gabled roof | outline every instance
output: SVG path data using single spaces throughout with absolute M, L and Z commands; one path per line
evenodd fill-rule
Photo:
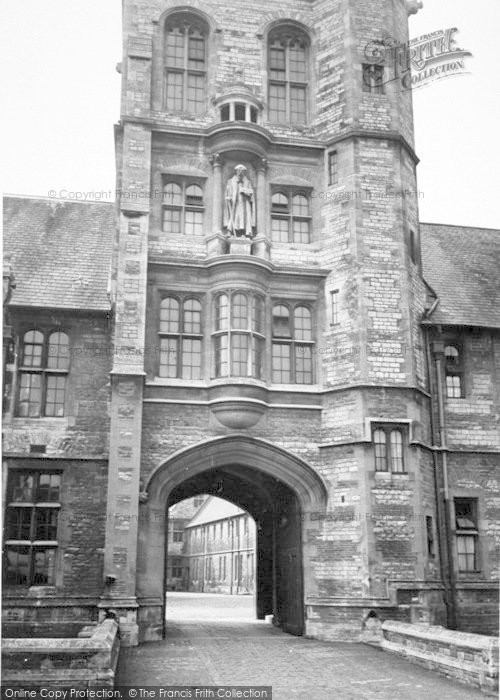
M 422 223 L 420 227 L 421 235 L 423 274 L 426 281 L 438 296 L 439 302 L 434 312 L 424 322 L 434 324 L 500 328 L 500 230 Z
M 198 525 L 211 523 L 226 519 L 237 515 L 241 515 L 245 513 L 242 509 L 226 500 L 211 496 L 205 502 L 196 514 L 188 524 L 187 527 L 193 527 Z
M 204 502 L 210 497 L 208 496 L 200 496 L 198 497 L 192 497 L 179 502 L 169 508 L 168 517 L 172 520 L 177 519 L 181 520 L 182 519 L 189 520 L 197 514 L 202 507 Z M 203 498 L 206 500 L 200 505 L 194 505 L 197 498 Z
M 107 295 L 113 237 L 116 224 L 115 205 L 106 203 L 65 201 L 17 196 L 6 196 L 3 201 L 4 213 L 4 255 L 10 255 L 16 287 L 11 298 L 11 307 L 22 306 L 92 310 L 107 310 L 111 306 Z

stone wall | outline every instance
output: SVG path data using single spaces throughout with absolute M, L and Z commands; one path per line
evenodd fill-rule
M 164 106 L 164 21 L 177 0 L 129 0 L 124 3 L 121 119 L 116 131 L 120 214 L 112 274 L 115 309 L 113 340 L 105 317 L 60 316 L 71 328 L 75 351 L 70 367 L 67 415 L 59 420 L 6 418 L 5 444 L 12 460 L 29 457 L 30 445 L 46 445 L 46 457 L 30 457 L 30 468 L 53 458 L 64 472 L 59 577 L 55 590 L 7 591 L 9 614 L 37 629 L 52 604 L 61 623 L 95 617 L 97 602 L 117 610 L 123 634 L 133 644 L 137 639 L 136 571 L 141 560 L 139 508 L 149 498 L 143 489 L 157 469 L 179 452 L 237 432 L 235 426 L 219 420 L 224 402 L 236 413 L 262 412 L 259 421 L 241 426 L 241 436 L 270 443 L 291 461 L 302 459 L 322 481 L 327 497 L 324 513 L 306 513 L 302 533 L 308 566 L 308 635 L 358 639 L 370 614 L 408 619 L 410 600 L 418 598 L 426 615 L 437 621 L 443 618 L 441 550 L 428 544 L 429 521 L 434 534 L 438 520 L 430 417 L 432 412 L 421 323 L 427 297 L 420 264 L 418 201 L 410 92 L 388 83 L 381 94 L 366 92 L 362 77 L 369 44 L 388 35 L 403 42 L 408 36 L 405 2 L 288 0 L 270 8 L 267 0 L 236 6 L 229 0 L 189 0 L 184 6 L 204 17 L 210 30 L 206 111 L 199 115 L 167 112 Z M 499 546 L 498 437 L 498 338 L 486 331 L 465 335 L 467 397 L 446 402 L 451 496 L 477 495 L 480 500 L 481 572 L 458 580 L 460 626 L 489 630 Z M 213 297 L 222 290 L 258 290 L 266 299 L 264 373 L 258 378 L 215 378 Z M 270 124 L 267 112 L 267 31 L 281 20 L 301 25 L 310 36 L 309 124 Z M 203 366 L 200 380 L 159 378 L 159 306 L 164 294 L 196 294 L 203 306 Z M 271 369 L 272 304 L 278 300 L 306 303 L 312 309 L 315 341 L 312 385 L 273 385 Z M 258 194 L 257 211 L 265 244 L 256 255 L 225 255 L 220 212 L 225 183 L 237 162 L 245 162 Z M 204 230 L 191 237 L 161 231 L 164 177 L 177 174 L 204 181 Z M 271 188 L 284 184 L 305 187 L 311 196 L 311 244 L 271 244 Z M 264 107 L 257 123 L 221 123 L 216 101 L 224 91 L 240 83 Z M 375 469 L 373 430 L 378 425 L 402 429 L 404 470 Z M 338 181 L 328 185 L 328 156 L 337 153 Z M 338 298 L 338 319 L 333 318 L 332 295 Z M 103 593 L 103 576 L 110 582 Z
M 98 626 L 84 628 L 75 639 L 14 639 L 4 638 L 2 645 L 2 688 L 4 692 L 7 688 L 15 691 L 19 689 L 37 689 L 50 687 L 61 689 L 114 688 L 114 680 L 120 645 L 117 623 L 110 619 L 106 619 Z
M 428 557 L 425 516 L 436 518 L 432 494 L 432 466 L 428 451 L 417 443 L 429 444 L 424 348 L 418 324 L 426 302 L 417 249 L 413 260 L 409 243 L 411 230 L 418 236 L 418 205 L 410 94 L 387 85 L 381 96 L 364 91 L 362 65 L 367 61 L 365 48 L 374 40 L 391 35 L 402 41 L 408 37 L 405 3 L 304 2 L 293 0 L 271 9 L 261 0 L 251 7 L 237 7 L 224 0 L 190 1 L 190 8 L 205 15 L 210 29 L 206 112 L 199 115 L 166 113 L 163 104 L 163 38 L 165 14 L 177 4 L 153 1 L 125 3 L 122 117 L 126 123 L 121 170 L 126 190 L 152 189 L 147 226 L 150 258 L 145 325 L 145 360 L 146 380 L 140 467 L 142 483 L 146 483 L 152 471 L 178 451 L 231 432 L 219 423 L 211 409 L 213 397 L 253 395 L 266 403 L 265 415 L 246 434 L 270 442 L 306 460 L 323 478 L 329 494 L 327 514 L 314 537 L 313 567 L 319 596 L 331 602 L 338 596 L 365 601 L 363 611 L 346 612 L 359 631 L 371 605 L 390 605 L 390 591 L 413 580 L 415 591 L 439 576 L 439 554 Z M 270 378 L 270 338 L 266 342 L 267 375 L 247 388 L 213 380 L 213 295 L 225 285 L 261 289 L 271 298 L 306 299 L 314 310 L 315 340 L 315 383 L 309 388 L 273 387 Z M 217 232 L 216 186 L 212 155 L 220 153 L 223 185 L 235 163 L 243 159 L 256 186 L 259 158 L 267 159 L 264 197 L 256 205 L 266 211 L 264 235 L 270 238 L 269 202 L 272 184 L 294 178 L 311 189 L 312 239 L 311 244 L 274 244 L 264 266 L 208 259 L 204 240 Z M 267 64 L 266 31 L 281 19 L 302 24 L 311 35 L 310 123 L 302 127 L 270 123 L 265 106 L 258 126 L 248 125 L 248 134 L 222 125 L 214 101 L 229 87 L 242 80 L 255 98 L 267 102 Z M 203 375 L 200 381 L 163 380 L 158 377 L 159 299 L 167 293 L 195 293 L 203 302 Z M 194 175 L 204 181 L 205 231 L 191 240 L 161 232 L 162 186 L 166 173 Z M 377 421 L 405 427 L 405 475 L 375 474 L 371 426 Z M 328 186 L 327 163 L 329 150 L 337 151 L 338 183 Z M 332 324 L 331 294 L 338 290 L 339 324 Z M 144 304 L 142 282 L 135 287 L 139 305 Z M 153 123 L 151 142 L 144 134 Z M 299 405 L 316 404 L 306 411 Z
M 489 695 L 497 695 L 499 685 L 498 640 L 492 637 L 456 632 L 437 627 L 422 625 L 411 625 L 387 620 L 382 626 L 383 637 L 381 646 L 385 650 L 403 656 L 406 660 L 426 667 L 465 684 L 479 688 Z
M 44 454 L 50 457 L 107 458 L 109 435 L 110 371 L 113 359 L 113 348 L 111 338 L 111 321 L 103 314 L 70 314 L 67 310 L 37 311 L 30 312 L 14 310 L 9 313 L 17 340 L 16 355 L 21 356 L 20 335 L 32 328 L 44 330 L 61 330 L 69 335 L 69 367 L 64 418 L 24 418 L 17 415 L 17 391 L 15 386 L 4 420 L 3 433 L 3 449 L 5 454 L 30 455 L 30 444 L 45 446 Z
M 496 360 L 500 341 L 498 332 L 481 329 L 445 328 L 440 332 L 434 328 L 430 337 L 447 345 L 453 341 L 461 347 L 463 359 L 463 398 L 447 398 L 444 385 L 444 427 L 446 444 L 448 449 L 447 466 L 449 488 L 452 547 L 452 565 L 455 572 L 457 620 L 458 628 L 464 631 L 485 634 L 498 634 L 498 585 L 500 553 L 500 530 L 498 525 L 500 517 L 500 434 L 498 430 L 498 417 L 500 409 L 500 369 Z M 456 525 L 454 514 L 454 501 L 457 497 L 473 499 L 477 503 L 478 546 L 477 571 L 459 572 L 455 543 Z M 431 365 L 431 377 L 435 394 L 437 390 L 436 364 L 434 358 Z M 436 398 L 434 403 L 434 421 L 439 424 Z
M 3 603 L 2 618 L 5 634 L 16 636 L 21 633 L 39 636 L 44 634 L 59 635 L 73 632 L 76 627 L 97 621 L 97 606 L 103 587 L 103 562 L 107 491 L 107 460 L 17 459 L 6 459 L 7 468 L 13 469 L 61 471 L 61 507 L 58 517 L 58 543 L 56 551 L 56 578 L 53 586 L 3 586 Z

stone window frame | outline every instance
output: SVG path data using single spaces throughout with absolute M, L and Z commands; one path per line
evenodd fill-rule
M 172 578 L 182 578 L 183 576 L 183 571 L 182 567 L 174 566 L 172 566 Z M 180 570 L 180 575 L 179 573 Z
M 328 187 L 332 187 L 337 186 L 339 183 L 339 181 L 338 150 L 335 149 L 328 151 L 327 156 Z
M 465 386 L 464 357 L 463 344 L 454 339 L 445 341 L 443 354 L 444 360 L 444 369 L 445 395 L 447 399 L 461 399 L 465 398 Z
M 214 379 L 245 378 L 260 380 L 264 379 L 266 342 L 266 298 L 264 294 L 248 289 L 231 288 L 218 291 L 213 297 L 213 323 L 212 334 L 213 360 L 212 375 Z M 234 305 L 235 298 L 241 295 L 247 300 L 246 309 L 246 327 L 238 327 L 240 316 L 236 315 L 235 309 L 244 307 Z M 246 337 L 246 347 L 238 347 L 236 338 Z M 246 373 L 242 374 L 234 369 L 235 365 L 246 365 Z M 220 306 L 223 296 L 228 300 L 226 305 Z M 242 361 L 243 353 L 246 353 L 246 360 Z M 223 338 L 227 338 L 225 347 Z M 225 310 L 228 315 L 221 315 Z M 227 365 L 227 373 L 223 368 Z M 260 312 L 257 306 L 260 302 Z
M 418 245 L 417 234 L 413 228 L 409 230 L 409 248 L 410 258 L 413 264 L 417 265 L 419 264 Z
M 64 418 L 67 413 L 68 381 L 70 369 L 71 343 L 70 334 L 67 328 L 58 327 L 44 328 L 32 324 L 24 326 L 19 332 L 19 356 L 16 377 L 15 408 L 15 418 L 53 419 Z M 38 377 L 38 401 L 32 400 L 35 388 L 30 384 L 23 387 L 23 378 L 28 376 Z M 51 344 L 51 339 L 56 335 L 65 337 L 67 342 Z M 57 385 L 63 379 L 63 386 L 50 387 L 51 379 L 57 379 Z M 21 405 L 27 405 L 27 412 L 26 416 L 21 410 Z M 48 405 L 53 405 L 57 413 L 48 410 Z M 54 400 L 49 403 L 50 392 L 54 392 Z M 31 405 L 38 405 L 38 409 L 31 413 Z M 67 347 L 67 352 L 59 352 L 61 347 Z M 21 398 L 26 390 L 27 401 Z M 27 353 L 27 347 L 32 347 L 32 353 Z M 33 335 L 31 342 L 27 339 L 27 335 Z M 64 396 L 60 401 L 61 392 Z
M 479 510 L 480 506 L 478 497 L 464 495 L 454 495 L 452 502 L 453 506 L 452 521 L 454 525 L 455 537 L 455 546 L 456 568 L 459 575 L 482 574 L 480 550 L 479 523 Z M 473 558 L 472 567 L 467 563 L 466 567 L 461 569 L 461 557 Z M 472 551 L 460 551 L 460 545 L 468 543 L 465 548 L 466 550 L 472 542 Z M 468 509 L 468 514 L 463 513 Z
M 187 176 L 165 175 L 162 178 L 162 206 L 161 231 L 167 235 L 180 235 L 189 237 L 200 238 L 204 236 L 205 230 L 205 211 L 206 179 L 194 176 Z M 177 232 L 165 230 L 165 214 L 167 211 L 179 213 L 179 226 Z M 172 203 L 168 203 L 168 196 L 166 191 L 170 184 L 180 188 L 180 197 L 177 201 L 172 198 Z M 188 214 L 195 214 L 197 213 L 201 215 L 201 222 L 188 221 Z M 194 187 L 198 187 L 202 193 L 200 198 L 192 194 L 188 194 L 188 190 Z M 187 232 L 188 225 L 192 225 L 194 231 L 187 233 Z
M 191 559 L 189 569 L 193 571 L 192 572 L 191 576 L 193 580 L 198 580 L 199 570 L 199 557 L 195 557 Z
M 163 292 L 160 297 L 158 319 L 159 355 L 156 376 L 163 379 L 172 379 L 188 381 L 193 380 L 201 380 L 203 376 L 203 353 L 204 335 L 203 312 L 203 300 L 199 295 L 188 293 L 177 293 Z M 167 354 L 171 352 L 168 342 L 175 339 L 177 345 L 175 371 L 177 376 L 173 377 L 162 374 L 162 367 L 174 366 L 167 363 L 163 366 L 161 360 L 164 346 L 167 342 Z M 195 301 L 200 305 L 199 312 L 200 318 L 198 332 L 186 330 L 186 305 L 190 301 Z M 184 348 L 185 341 L 195 341 L 200 343 L 200 352 L 194 354 L 200 357 L 199 367 L 193 364 L 184 364 L 185 353 Z M 167 318 L 162 319 L 163 303 L 168 300 L 174 300 L 178 305 L 178 321 Z M 185 368 L 192 370 L 199 369 L 199 377 L 183 376 Z M 162 329 L 163 320 L 166 324 L 177 323 L 178 331 L 169 330 L 167 326 Z M 192 313 L 193 309 L 188 309 L 187 312 Z
M 330 327 L 340 326 L 340 289 L 338 288 L 330 291 L 330 295 L 331 301 L 331 320 Z
M 407 426 L 402 423 L 379 423 L 371 424 L 371 440 L 373 445 L 375 473 L 387 473 L 399 475 L 408 475 L 408 458 L 407 454 L 408 436 Z M 398 434 L 401 436 L 401 442 L 394 443 L 392 438 Z M 384 437 L 384 441 L 378 441 L 378 437 Z M 399 447 L 397 456 L 395 453 L 395 447 Z M 384 446 L 384 451 L 376 448 Z M 397 468 L 393 467 L 397 464 Z
M 310 188 L 291 185 L 271 185 L 270 205 L 271 227 L 271 240 L 274 244 L 283 245 L 297 244 L 308 245 L 312 242 L 312 187 Z M 274 221 L 288 222 L 287 231 L 288 241 L 279 241 L 274 238 L 273 233 Z M 302 223 L 307 222 L 308 226 L 307 235 L 308 241 L 295 240 L 295 236 L 296 232 L 294 228 L 295 221 Z M 294 212 L 294 201 L 298 196 L 307 199 L 308 213 L 306 214 Z M 280 209 L 273 200 L 280 195 L 287 199 L 287 209 Z M 303 231 L 298 231 L 301 236 Z
M 239 586 L 243 577 L 243 553 L 239 552 L 234 552 L 233 557 L 233 582 L 237 583 Z
M 61 496 L 63 469 L 30 469 L 9 469 L 7 487 L 7 496 L 5 514 L 3 582 L 6 587 L 56 586 L 57 558 L 59 546 L 59 532 L 61 504 Z M 25 581 L 12 581 L 9 577 L 8 556 L 15 551 L 24 550 L 23 555 L 27 557 L 27 573 Z M 48 561 L 46 574 L 37 572 L 36 554 L 43 552 L 52 552 L 52 562 Z M 41 498 L 41 481 L 43 477 L 57 477 L 57 486 L 49 484 L 47 498 Z M 15 480 L 25 478 L 25 484 L 22 493 L 16 494 Z M 52 538 L 40 537 L 41 534 L 54 534 Z M 52 492 L 57 487 L 57 493 Z M 44 518 L 39 517 L 44 512 Z M 31 486 L 28 484 L 31 477 Z
M 273 298 L 271 310 L 271 383 L 276 384 L 290 384 L 302 386 L 309 386 L 314 385 L 315 379 L 314 352 L 315 346 L 315 324 L 314 309 L 311 304 L 300 300 L 293 301 Z M 275 355 L 275 348 L 285 346 L 289 347 L 289 382 L 277 381 L 275 372 L 283 373 L 288 370 L 274 369 L 274 361 L 283 358 Z M 296 320 L 296 312 L 300 307 L 305 309 L 310 313 L 311 330 L 309 339 L 297 337 Z M 288 309 L 288 329 L 286 333 L 276 333 L 277 327 L 275 323 L 275 310 L 278 306 Z M 304 348 L 302 360 L 309 360 L 309 370 L 299 370 L 299 360 L 300 348 Z M 298 373 L 310 374 L 310 381 L 296 382 Z M 306 357 L 307 353 L 305 348 L 310 348 L 310 356 Z
M 364 94 L 381 95 L 385 94 L 385 90 L 384 75 L 385 71 L 383 65 L 368 63 L 362 63 L 362 90 Z
M 271 27 L 267 33 L 265 45 L 265 70 L 267 77 L 267 120 L 273 124 L 283 124 L 305 126 L 311 122 L 312 110 L 310 102 L 311 98 L 312 69 L 311 62 L 312 51 L 310 35 L 306 28 L 290 20 L 284 19 Z M 305 81 L 293 80 L 290 68 L 290 53 L 289 49 L 291 42 L 297 40 L 304 42 L 305 46 Z M 272 42 L 280 39 L 286 42 L 285 51 L 285 77 L 280 79 L 272 76 L 272 66 L 271 56 Z M 271 110 L 271 89 L 272 85 L 285 87 L 284 110 L 285 115 L 284 119 L 274 119 Z M 304 89 L 304 121 L 292 121 L 292 112 L 291 91 L 294 88 Z
M 434 522 L 434 516 L 426 514 L 425 517 L 426 546 L 426 551 L 428 559 L 434 560 L 436 557 L 436 536 Z
M 184 11 L 170 13 L 163 24 L 163 107 L 167 112 L 192 114 L 200 116 L 206 113 L 208 107 L 207 80 L 210 57 L 209 51 L 210 43 L 210 25 L 198 14 Z M 170 27 L 177 28 L 183 26 L 184 33 L 182 65 L 169 65 L 167 53 L 168 47 L 167 35 Z M 190 48 L 189 33 L 191 29 L 197 32 L 204 39 L 204 46 L 203 69 L 190 64 L 191 58 L 189 52 Z M 169 108 L 168 81 L 169 74 L 175 74 L 181 76 L 182 92 L 182 106 L 178 108 Z M 203 99 L 193 101 L 202 108 L 193 110 L 188 107 L 190 102 L 189 97 L 190 91 L 189 80 L 191 76 L 202 78 L 203 88 Z
M 174 526 L 172 534 L 172 539 L 173 543 L 180 543 L 184 542 L 184 533 L 182 529 L 176 529 Z

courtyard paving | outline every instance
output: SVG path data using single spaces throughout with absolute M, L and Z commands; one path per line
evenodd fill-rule
M 376 698 L 384 700 L 472 700 L 486 697 L 481 692 L 446 679 L 380 650 L 362 644 L 328 643 L 287 635 L 269 624 L 253 619 L 253 599 L 249 596 L 226 596 L 176 593 L 167 595 L 167 638 L 163 641 L 121 651 L 116 684 L 120 686 L 273 686 L 273 700 L 359 700 Z

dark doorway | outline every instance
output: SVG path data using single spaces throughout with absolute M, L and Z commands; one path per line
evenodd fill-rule
M 301 527 L 301 512 L 298 498 L 290 488 L 279 480 L 257 469 L 239 466 L 228 466 L 201 472 L 183 482 L 172 491 L 168 500 L 167 509 L 185 499 L 204 494 L 213 495 L 229 501 L 250 514 L 256 522 L 256 618 L 263 619 L 269 615 L 273 615 L 273 622 L 286 632 L 296 635 L 302 635 L 304 630 L 304 614 Z

